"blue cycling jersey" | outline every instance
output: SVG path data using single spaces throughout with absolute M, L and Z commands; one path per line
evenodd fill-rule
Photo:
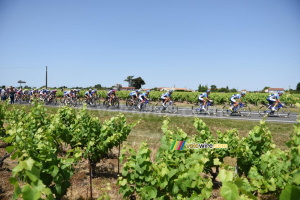
M 204 97 L 208 98 L 208 96 L 206 92 L 201 94 L 200 93 L 199 98 L 204 98 Z
M 235 94 L 231 96 L 231 98 L 236 99 L 240 99 L 241 98 L 241 94 Z
M 268 96 L 267 100 L 271 101 L 275 101 L 277 98 L 279 101 L 279 94 L 272 94 Z
M 138 96 L 148 97 L 147 93 L 142 93 Z
M 130 98 L 132 96 L 137 96 L 136 92 L 134 91 L 129 94 Z
M 168 92 L 161 95 L 163 96 L 160 97 L 171 97 L 171 94 Z

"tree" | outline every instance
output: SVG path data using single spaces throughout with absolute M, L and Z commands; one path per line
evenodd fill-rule
M 132 81 L 134 76 L 129 76 L 123 81 L 128 82 L 128 87 L 133 87 L 133 82 Z
M 94 88 L 99 89 L 101 89 L 101 84 L 96 84 L 94 87 Z
M 217 91 L 222 92 L 229 92 L 229 91 L 228 87 L 224 88 L 224 87 L 221 88 Z
M 200 84 L 199 83 L 198 92 L 206 92 L 206 91 L 208 88 L 208 86 L 206 85 L 203 86 Z
M 139 89 L 143 86 L 141 85 L 145 85 L 146 84 L 144 80 L 140 77 L 139 77 L 135 79 L 131 79 L 132 84 L 131 88 L 132 86 L 135 87 L 137 89 Z
M 217 91 L 217 86 L 215 85 L 211 85 L 211 91 Z
M 297 84 L 296 91 L 300 92 L 300 82 Z
M 233 88 L 229 91 L 231 92 L 236 93 L 238 92 L 237 89 Z

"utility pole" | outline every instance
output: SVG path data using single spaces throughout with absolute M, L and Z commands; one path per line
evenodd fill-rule
M 45 84 L 47 90 L 47 65 L 46 67 L 46 86 Z

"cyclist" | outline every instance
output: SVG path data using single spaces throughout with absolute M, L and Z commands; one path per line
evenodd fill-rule
M 50 101 L 57 96 L 56 95 L 57 90 L 55 89 L 56 90 L 52 90 L 50 93 L 50 98 L 49 96 Z
M 96 97 L 97 93 L 97 89 L 93 90 L 92 91 L 92 97 Z
M 207 101 L 211 101 L 208 97 L 209 93 L 210 95 L 210 90 L 207 90 L 206 92 L 199 95 L 198 100 L 201 104 L 202 104 L 201 109 L 205 110 L 205 106 L 207 102 Z
M 90 88 L 89 90 L 85 92 L 86 103 L 87 102 L 89 102 L 87 101 L 91 98 L 91 94 L 92 90 Z
M 241 101 L 241 97 L 244 97 L 245 96 L 245 92 L 241 92 L 241 94 L 235 94 L 231 96 L 230 101 L 232 105 L 230 108 L 230 109 L 233 113 L 233 108 L 237 107 L 238 106 L 238 102 L 235 100 L 237 99 L 243 104 L 245 104 Z
M 136 91 L 131 92 L 129 95 L 133 102 L 133 105 L 135 105 L 135 101 L 138 97 L 140 93 L 140 91 L 138 90 L 134 90 Z
M 171 100 L 171 96 L 173 92 L 173 90 L 170 90 L 166 93 L 162 94 L 161 98 L 162 102 L 162 106 L 164 107 L 165 110 L 165 103 L 169 102 Z
M 115 92 L 116 92 L 114 88 L 113 90 L 111 90 L 107 93 L 107 97 L 109 100 L 109 104 L 111 107 L 111 103 L 113 98 L 116 94 Z
M 269 95 L 267 99 L 269 103 L 271 110 L 273 111 L 277 110 L 274 108 L 279 104 L 277 103 L 281 103 L 279 99 L 280 95 L 281 97 L 283 93 L 284 92 L 280 91 L 276 94 L 273 94 Z
M 147 89 L 145 93 L 140 93 L 139 98 L 141 102 L 139 106 L 137 107 L 140 108 L 140 105 L 144 105 L 143 104 L 147 98 L 148 98 L 149 94 L 150 91 L 148 90 Z
M 18 90 L 17 89 L 16 95 L 16 99 L 19 98 L 21 98 L 23 94 L 23 93 L 22 89 Z

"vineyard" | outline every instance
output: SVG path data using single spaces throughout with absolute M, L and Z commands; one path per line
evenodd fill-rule
M 175 91 L 172 95 L 173 100 L 179 102 L 181 102 L 196 103 L 200 92 L 177 92 Z M 268 103 L 267 101 L 268 93 L 247 93 L 243 99 L 249 103 L 256 105 L 260 103 Z M 234 94 L 232 93 L 212 93 L 208 96 L 217 104 L 225 104 L 223 103 L 229 102 L 230 97 Z M 300 94 L 283 94 L 280 98 L 281 101 L 286 103 L 288 105 L 299 103 L 300 103 Z M 164 92 L 155 91 L 151 91 L 149 97 L 154 101 L 158 101 L 163 93 Z M 130 91 L 117 91 L 117 96 L 121 99 L 127 99 L 129 96 Z M 107 95 L 107 91 L 101 90 L 103 91 L 98 91 L 99 95 L 104 99 Z M 58 97 L 62 97 L 64 92 L 58 91 L 57 95 Z M 84 97 L 84 92 L 86 91 L 80 91 L 80 97 Z
M 225 199 L 258 199 L 265 197 L 276 199 L 299 199 L 300 193 L 300 123 L 294 124 L 295 128 L 287 143 L 287 150 L 283 151 L 275 146 L 270 132 L 263 121 L 250 132 L 247 137 L 240 138 L 236 128 L 223 132 L 218 131 L 216 135 L 212 134 L 208 127 L 201 119 L 195 118 L 194 125 L 197 132 L 193 134 L 187 133 L 182 129 L 171 127 L 167 117 L 162 123 L 163 134 L 160 146 L 154 158 L 146 142 L 141 143 L 138 151 L 124 144 L 119 156 L 122 172 L 117 181 L 119 192 L 124 198 L 132 199 L 136 198 L 141 199 L 206 199 L 213 198 L 213 190 L 219 187 L 221 196 Z M 133 128 L 137 125 L 138 121 L 128 124 L 124 115 L 120 114 L 108 120 L 101 122 L 98 118 L 93 116 L 84 108 L 77 111 L 67 107 L 62 107 L 54 114 L 48 114 L 44 106 L 37 103 L 33 105 L 29 114 L 23 109 L 9 108 L 9 104 L 0 104 L 0 128 L 1 140 L 7 143 L 6 151 L 10 154 L 10 158 L 19 162 L 12 171 L 10 182 L 14 187 L 13 199 L 62 199 L 66 194 L 68 189 L 71 185 L 70 181 L 75 172 L 74 166 L 82 160 L 88 161 L 90 168 L 90 178 L 95 175 L 96 164 L 107 155 L 112 148 L 118 148 L 127 138 Z M 187 141 L 185 143 L 228 144 L 229 149 L 196 149 L 170 150 L 174 141 Z M 224 159 L 229 157 L 236 159 L 236 166 L 231 166 L 224 164 Z M 126 92 L 121 92 L 117 95 L 126 95 Z

